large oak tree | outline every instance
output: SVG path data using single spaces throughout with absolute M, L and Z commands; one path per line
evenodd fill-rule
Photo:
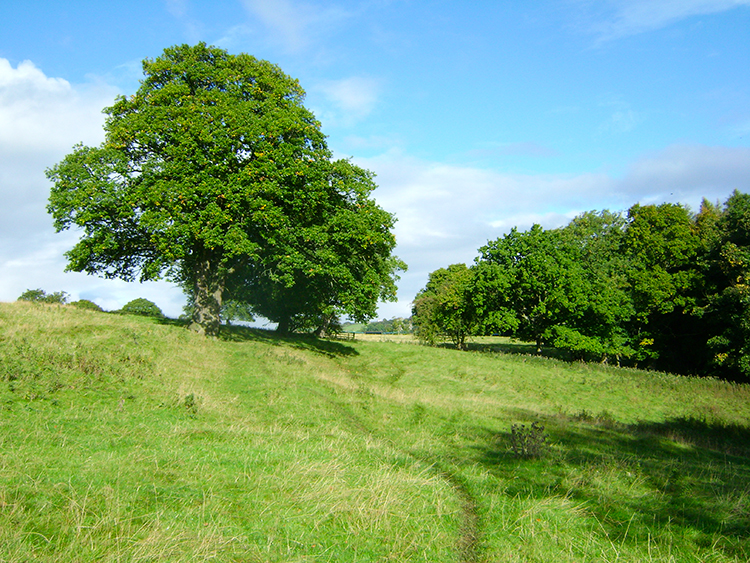
M 58 231 L 77 226 L 82 230 L 80 241 L 67 253 L 68 269 L 128 280 L 153 280 L 165 277 L 182 285 L 192 297 L 195 325 L 210 335 L 219 332 L 221 303 L 229 298 L 249 303 L 254 310 L 284 324 L 299 312 L 324 320 L 342 312 L 362 317 L 373 313 L 376 301 L 395 296 L 395 272 L 404 265 L 390 255 L 396 243 L 391 231 L 395 219 L 367 197 L 374 188 L 370 174 L 346 161 L 333 161 L 318 121 L 303 105 L 304 92 L 298 83 L 274 65 L 246 54 L 234 55 L 202 43 L 195 46 L 182 45 L 166 49 L 159 58 L 143 61 L 144 79 L 135 95 L 118 97 L 113 106 L 106 108 L 105 141 L 100 147 L 78 146 L 47 174 L 54 183 L 48 207 Z M 291 299 L 303 309 L 273 314 L 279 308 L 273 299 Z

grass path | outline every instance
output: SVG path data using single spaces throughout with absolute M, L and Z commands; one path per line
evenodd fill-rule
M 440 462 L 435 459 L 429 459 L 416 453 L 400 449 L 398 445 L 384 436 L 380 436 L 359 417 L 355 416 L 346 406 L 338 402 L 331 396 L 323 393 L 319 389 L 307 388 L 309 393 L 325 401 L 331 406 L 332 410 L 348 422 L 351 428 L 357 432 L 369 437 L 374 437 L 385 441 L 393 448 L 399 450 L 401 454 L 411 457 L 421 464 L 430 468 L 433 473 L 450 485 L 455 496 L 459 499 L 461 504 L 460 519 L 460 528 L 454 549 L 459 556 L 459 563 L 472 563 L 478 561 L 478 553 L 477 549 L 480 532 L 478 509 L 477 503 L 468 489 L 455 474 L 441 466 Z

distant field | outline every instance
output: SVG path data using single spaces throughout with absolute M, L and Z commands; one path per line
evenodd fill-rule
M 374 342 L 394 342 L 417 343 L 416 338 L 410 334 L 373 334 L 357 333 L 353 336 L 355 340 Z
M 69 307 L 0 303 L 0 562 L 142 562 L 149 561 L 298 562 L 745 562 L 750 560 L 750 386 L 505 353 L 508 346 L 523 353 L 524 347 L 501 338 L 476 340 L 470 352 L 419 346 L 407 335 L 357 335 L 354 340 L 317 340 L 309 337 L 281 338 L 267 331 L 233 328 L 218 340 L 204 339 L 173 322 L 84 311 Z

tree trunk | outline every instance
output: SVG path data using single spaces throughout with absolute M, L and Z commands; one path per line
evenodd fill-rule
M 279 321 L 276 330 L 276 332 L 280 334 L 285 335 L 289 334 L 290 326 L 290 316 L 283 316 Z
M 316 337 L 321 338 L 325 338 L 328 334 L 328 330 L 330 326 L 333 319 L 333 315 L 324 315 L 320 326 L 316 329 L 314 333 Z
M 196 269 L 195 294 L 195 305 L 192 328 L 207 336 L 218 336 L 221 322 L 220 316 L 224 286 L 224 280 L 213 270 L 210 260 L 206 259 L 199 262 Z

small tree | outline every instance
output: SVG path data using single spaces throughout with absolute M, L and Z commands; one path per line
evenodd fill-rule
M 467 337 L 475 333 L 478 326 L 468 293 L 473 272 L 464 264 L 454 264 L 447 268 L 442 268 L 431 273 L 425 288 L 418 293 L 414 301 L 412 318 L 415 326 L 415 333 L 420 341 L 430 344 L 435 344 L 438 338 L 444 335 L 450 338 L 458 349 L 465 350 Z

